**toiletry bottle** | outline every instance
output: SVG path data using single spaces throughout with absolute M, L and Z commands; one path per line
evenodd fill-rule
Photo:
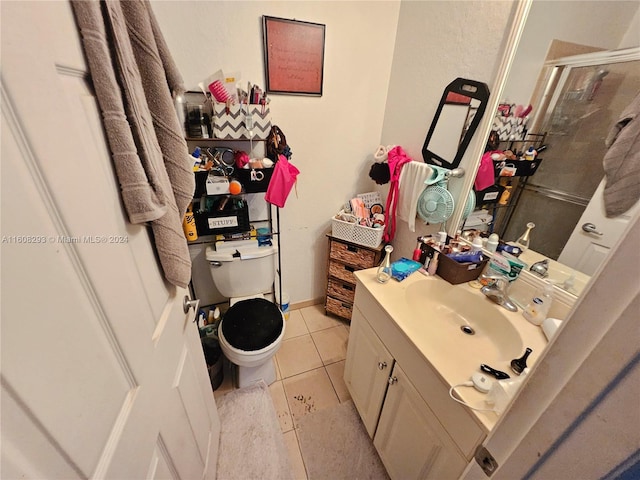
M 528 150 L 525 152 L 524 157 L 525 160 L 531 161 L 535 159 L 537 153 L 533 147 L 534 146 L 530 146 Z
M 509 180 L 502 193 L 499 199 L 498 204 L 501 205 L 507 205 L 510 197 L 513 186 L 511 180 Z
M 439 254 L 439 252 L 435 251 L 433 257 L 430 262 L 427 270 L 430 276 L 431 275 L 435 275 L 437 270 L 439 259 L 438 260 Z
M 385 248 L 385 256 L 383 260 L 378 268 L 376 276 L 377 281 L 381 283 L 387 283 L 391 277 L 391 262 L 390 257 L 393 250 L 393 246 L 388 244 Z
M 499 244 L 499 236 L 494 233 L 489 236 L 489 238 L 486 247 L 490 252 L 496 252 L 498 244 Z
M 416 248 L 414 249 L 412 259 L 415 261 L 420 261 L 420 260 L 422 253 L 421 247 L 422 243 L 422 237 L 418 237 L 417 242 Z
M 476 253 L 481 251 L 483 246 L 481 237 L 478 236 L 473 239 L 472 246 L 472 253 Z
M 530 322 L 535 325 L 540 325 L 546 318 L 553 299 L 553 284 L 547 283 L 542 290 L 538 291 L 523 311 L 523 316 Z
M 524 252 L 528 249 L 530 242 L 530 234 L 531 230 L 536 226 L 533 222 L 529 222 L 526 226 L 527 228 L 525 232 L 517 239 L 515 243 L 522 248 L 523 253 Z

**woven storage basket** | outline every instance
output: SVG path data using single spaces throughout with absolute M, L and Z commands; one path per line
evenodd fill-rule
M 356 244 L 374 248 L 379 246 L 382 240 L 384 228 L 372 228 L 332 218 L 332 236 L 336 238 L 351 242 Z

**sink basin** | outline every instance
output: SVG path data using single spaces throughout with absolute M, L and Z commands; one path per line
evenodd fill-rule
M 414 328 L 423 334 L 431 336 L 435 348 L 456 348 L 458 354 L 477 358 L 479 363 L 488 363 L 498 361 L 508 361 L 521 355 L 524 350 L 523 342 L 519 333 L 498 306 L 478 292 L 469 291 L 463 286 L 455 286 L 437 279 L 424 279 L 408 286 L 405 291 L 407 305 L 411 310 L 415 320 Z

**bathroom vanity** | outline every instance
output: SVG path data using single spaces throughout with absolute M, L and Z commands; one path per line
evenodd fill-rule
M 483 363 L 516 377 L 509 368 L 510 360 L 521 356 L 526 346 L 532 348 L 534 353 L 529 357 L 529 367 L 534 364 L 547 342 L 541 329 L 529 323 L 518 313 L 510 313 L 489 301 L 479 291 L 466 285 L 452 285 L 438 277 L 426 277 L 416 272 L 401 282 L 377 283 L 374 268 L 355 272 L 357 282 L 344 376 L 346 384 L 364 424 L 388 472 L 392 479 L 457 478 L 473 458 L 475 450 L 499 418 L 494 412 L 475 411 L 454 401 L 449 394 L 450 387 L 467 382 Z M 485 402 L 486 396 L 471 387 L 458 387 L 454 392 L 460 400 L 479 408 L 491 408 Z M 463 333 L 462 326 L 471 327 L 475 332 L 474 336 Z

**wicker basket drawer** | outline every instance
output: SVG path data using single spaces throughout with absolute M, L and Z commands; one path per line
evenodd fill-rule
M 337 278 L 346 282 L 351 283 L 355 285 L 356 279 L 354 275 L 354 271 L 358 270 L 358 268 L 331 260 L 329 266 L 329 276 Z
M 350 303 L 354 303 L 355 291 L 355 286 L 348 283 L 344 282 L 331 278 L 328 282 L 327 294 L 338 299 L 346 301 Z
M 339 242 L 335 240 L 331 242 L 330 258 L 350 265 L 357 268 L 356 270 L 373 267 L 375 263 L 375 252 L 369 249 Z
M 343 318 L 350 320 L 351 318 L 353 306 L 351 303 L 342 301 L 328 296 L 326 300 L 325 308 L 327 313 L 331 313 Z

